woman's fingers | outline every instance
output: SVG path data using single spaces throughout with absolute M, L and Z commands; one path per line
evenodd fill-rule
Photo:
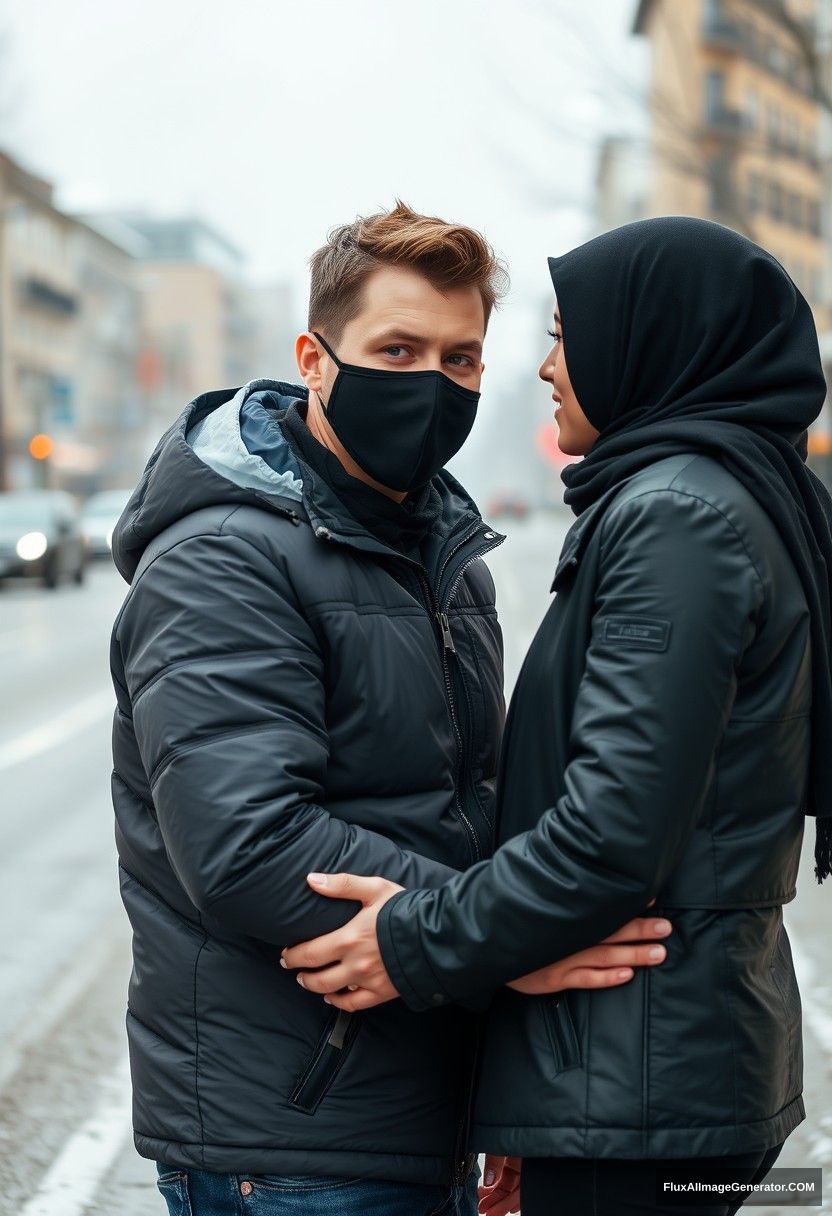
M 651 918 L 635 918 L 607 937 L 602 941 L 607 943 L 650 940 L 667 936 L 672 930 L 671 922 L 662 918 Z
M 488 1156 L 486 1162 L 483 1177 L 485 1185 L 480 1188 L 478 1209 L 482 1216 L 505 1216 L 520 1209 L 520 1194 L 521 1158 L 501 1158 Z

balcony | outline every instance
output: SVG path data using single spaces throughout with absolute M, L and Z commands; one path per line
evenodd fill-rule
M 746 116 L 740 109 L 720 105 L 706 108 L 705 127 L 709 133 L 730 137 L 738 137 L 745 133 L 747 126 Z
M 702 25 L 702 40 L 704 44 L 714 49 L 733 54 L 743 54 L 746 48 L 744 32 L 740 23 L 722 15 L 716 14 L 707 14 Z

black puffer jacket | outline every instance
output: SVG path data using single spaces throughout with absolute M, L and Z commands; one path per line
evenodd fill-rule
M 114 558 L 131 587 L 113 628 L 111 666 L 118 702 L 113 731 L 113 790 L 122 895 L 135 934 L 127 1019 L 134 1095 L 135 1142 L 140 1154 L 180 1166 L 249 1173 L 334 1174 L 444 1184 L 466 1172 L 463 1123 L 471 1082 L 472 1015 L 450 1006 L 420 1018 L 400 1002 L 364 1014 L 339 1016 L 277 965 L 281 948 L 340 926 L 356 907 L 312 895 L 304 879 L 311 869 L 382 874 L 409 886 L 437 885 L 491 852 L 496 752 L 503 723 L 502 650 L 492 579 L 480 556 L 504 539 L 484 524 L 468 496 L 447 472 L 437 477 L 444 509 L 421 568 L 356 525 L 329 490 L 303 463 L 303 503 L 236 486 L 202 462 L 184 437 L 186 429 L 234 395 L 230 390 L 205 394 L 190 404 L 161 439 L 115 531 Z
M 530 648 L 508 712 L 498 794 L 499 849 L 492 863 L 472 868 L 439 892 L 397 894 L 378 920 L 383 952 L 393 980 L 413 1009 L 429 1009 L 437 989 L 449 999 L 480 1004 L 503 982 L 597 942 L 656 899 L 655 912 L 673 920 L 666 961 L 615 989 L 532 999 L 499 989 L 489 1015 L 472 1142 L 478 1149 L 523 1156 L 682 1157 L 758 1151 L 779 1144 L 803 1118 L 800 1002 L 781 906 L 795 896 L 808 778 L 812 682 L 808 608 L 795 568 L 766 512 L 730 472 L 711 457 L 685 454 L 658 461 L 607 492 L 575 522 L 566 540 L 553 585 L 557 594 Z

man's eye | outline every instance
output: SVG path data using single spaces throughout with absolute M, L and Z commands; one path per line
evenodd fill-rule
M 450 362 L 459 361 L 453 364 L 456 366 L 472 366 L 472 360 L 467 356 L 459 354 L 461 355 L 450 355 L 448 361 Z
M 399 354 L 406 353 L 406 348 L 400 345 L 393 345 L 383 349 L 386 353 L 390 354 L 396 358 Z

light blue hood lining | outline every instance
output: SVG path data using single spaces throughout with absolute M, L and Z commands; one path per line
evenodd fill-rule
M 291 450 L 257 395 L 262 390 L 276 390 L 276 382 L 265 379 L 255 379 L 242 386 L 233 397 L 200 420 L 187 431 L 185 438 L 202 461 L 223 477 L 241 487 L 279 495 L 301 501 L 304 482 Z M 261 412 L 277 438 L 270 463 L 248 449 L 241 433 L 240 415 L 244 406 L 251 412 Z

